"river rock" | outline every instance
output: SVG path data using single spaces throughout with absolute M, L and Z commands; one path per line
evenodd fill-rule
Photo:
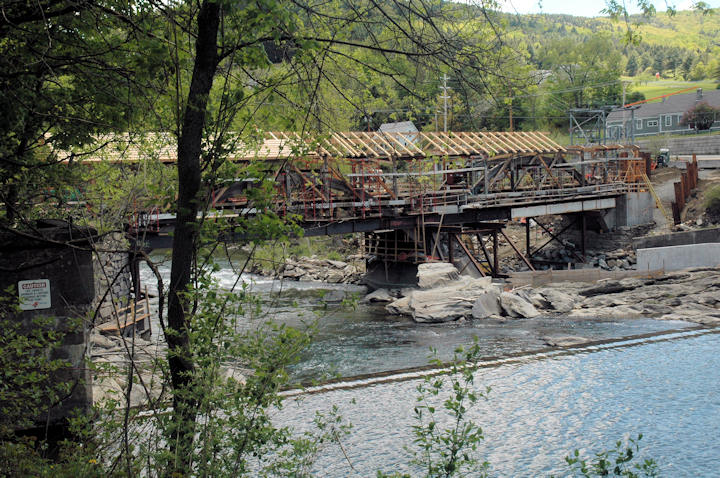
M 424 263 L 418 265 L 417 277 L 418 279 L 418 286 L 422 289 L 427 289 L 446 285 L 459 279 L 459 275 L 457 270 L 454 265 L 447 263 Z
M 365 296 L 363 302 L 392 302 L 396 299 L 385 289 L 378 289 L 373 292 Z
M 328 259 L 326 262 L 331 266 L 336 268 L 339 269 L 343 269 L 348 265 L 346 262 Z
M 347 295 L 345 291 L 339 290 L 331 290 L 323 295 L 322 300 L 327 303 L 337 303 L 341 302 L 346 299 Z
M 246 382 L 246 378 L 240 370 L 234 367 L 226 366 L 228 367 L 221 367 L 220 372 L 221 377 L 227 381 L 232 381 L 236 382 L 240 384 L 244 384 Z
M 121 385 L 116 380 L 111 377 L 101 377 L 103 378 L 94 377 L 92 385 L 92 399 L 94 404 L 99 404 L 109 399 L 112 400 L 119 400 L 123 398 L 123 391 Z
M 577 298 L 567 293 L 554 289 L 548 288 L 538 291 L 547 301 L 552 309 L 557 312 L 562 313 L 568 312 L 573 309 L 578 300 Z M 534 300 L 533 303 L 535 305 Z
M 409 304 L 410 299 L 410 295 L 402 297 L 386 305 L 385 309 L 389 313 L 393 315 L 405 315 L 412 316 L 412 310 Z
M 454 297 L 449 300 L 440 300 L 432 302 L 413 303 L 412 298 L 409 305 L 412 309 L 412 317 L 416 322 L 427 323 L 441 323 L 456 320 L 469 314 L 473 303 L 469 300 L 458 297 Z
M 483 319 L 488 317 L 501 315 L 501 308 L 499 302 L 499 292 L 491 289 L 485 292 L 477 298 L 473 304 L 471 312 L 473 319 Z
M 603 280 L 598 282 L 592 286 L 579 291 L 580 295 L 588 297 L 599 295 L 610 294 L 632 290 L 636 287 L 622 281 L 617 282 L 612 280 Z
M 343 282 L 345 278 L 345 273 L 344 275 L 342 271 L 337 271 L 333 270 L 333 271 L 328 272 L 327 276 L 325 279 L 326 282 L 331 283 L 341 283 Z
M 495 288 L 492 284 L 490 278 L 479 278 L 477 279 L 468 279 L 461 281 L 456 281 L 450 285 L 434 289 L 424 290 L 416 290 L 409 296 L 408 307 L 414 320 L 418 322 L 445 322 L 455 320 L 461 317 L 469 317 L 472 313 L 472 308 L 476 300 L 487 291 Z
M 500 305 L 505 313 L 509 316 L 515 318 L 532 318 L 540 315 L 539 311 L 530 302 L 515 294 L 508 292 L 501 292 L 499 299 Z
M 545 297 L 542 293 L 535 291 L 529 295 L 529 300 L 536 308 L 541 309 L 547 309 L 551 308 L 551 304 Z
M 102 348 L 109 349 L 113 348 L 119 345 L 118 341 L 113 340 L 103 335 L 99 334 L 91 334 L 90 341 L 95 345 Z

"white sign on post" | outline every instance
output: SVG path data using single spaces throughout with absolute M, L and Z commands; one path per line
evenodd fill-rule
M 51 302 L 50 283 L 49 279 L 37 279 L 35 280 L 26 280 L 18 282 L 18 293 L 21 300 L 20 310 L 30 310 L 47 309 L 51 307 Z

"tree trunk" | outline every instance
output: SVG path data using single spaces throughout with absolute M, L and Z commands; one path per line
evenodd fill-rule
M 174 470 L 168 470 L 168 474 L 178 473 L 182 475 L 190 474 L 195 419 L 197 402 L 194 397 L 193 382 L 194 365 L 189 348 L 189 334 L 192 318 L 187 314 L 188 300 L 184 295 L 191 281 L 197 248 L 199 229 L 197 215 L 202 206 L 200 194 L 201 180 L 201 165 L 200 158 L 208 98 L 216 72 L 218 61 L 218 50 L 217 39 L 220 20 L 220 6 L 212 1 L 205 1 L 200 8 L 197 19 L 197 34 L 193 72 L 178 143 L 177 162 L 179 187 L 176 213 L 177 217 L 173 243 L 171 274 L 168 302 L 168 326 L 173 332 L 168 334 L 167 339 L 169 348 L 168 359 L 173 389 L 173 425 L 172 436 L 168 443 L 176 460 Z

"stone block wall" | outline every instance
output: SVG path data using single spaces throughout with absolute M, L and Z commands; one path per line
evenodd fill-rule
M 70 367 L 57 373 L 53 380 L 72 383 L 73 389 L 72 394 L 50 408 L 45 416 L 35 418 L 40 422 L 53 424 L 77 410 L 86 411 L 92 402 L 91 376 L 85 365 L 85 359 L 89 330 L 89 325 L 86 320 L 96 294 L 93 276 L 93 258 L 90 238 L 94 235 L 93 229 L 75 227 L 54 221 L 49 223 L 38 224 L 37 230 L 25 236 L 7 232 L 0 235 L 0 266 L 4 272 L 0 276 L 0 289 L 4 290 L 12 285 L 15 289 L 15 298 L 20 281 L 48 281 L 50 292 L 48 307 L 22 311 L 15 319 L 21 322 L 21 331 L 33 328 L 32 320 L 37 317 L 51 317 L 54 329 L 64 334 L 62 344 L 51 354 L 51 359 L 64 359 L 70 363 Z
M 94 286 L 97 293 L 93 305 L 97 310 L 95 325 L 107 322 L 113 315 L 114 307 L 123 307 L 129 303 L 133 287 L 128 248 L 128 242 L 122 234 L 114 233 L 105 236 L 96 245 L 96 251 L 93 257 L 93 264 Z
M 64 334 L 63 342 L 52 354 L 51 359 L 63 359 L 69 362 L 70 367 L 57 373 L 53 380 L 72 383 L 73 393 L 49 410 L 47 415 L 37 417 L 38 423 L 59 423 L 73 411 L 87 411 L 92 403 L 92 390 L 91 375 L 85 364 L 91 327 L 111 318 L 113 300 L 120 305 L 128 303 L 132 289 L 132 280 L 127 243 L 122 234 L 113 234 L 100 238 L 93 229 L 76 227 L 61 221 L 43 221 L 38 223 L 35 231 L 19 234 L 5 232 L 0 234 L 0 290 L 14 286 L 16 299 L 20 280 L 49 284 L 50 294 L 49 303 L 34 310 L 24 310 L 14 319 L 21 322 L 21 330 L 30 330 L 33 319 L 40 316 L 52 318 L 52 328 Z

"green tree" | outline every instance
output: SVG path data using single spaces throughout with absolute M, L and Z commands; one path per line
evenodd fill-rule
M 681 70 L 683 79 L 690 79 L 690 73 L 694 65 L 695 57 L 689 54 L 682 62 Z
M 387 5 L 365 0 L 343 4 L 332 2 L 322 4 L 300 3 L 289 8 L 284 3 L 271 0 L 240 5 L 231 2 L 205 0 L 196 7 L 190 3 L 165 11 L 169 29 L 178 40 L 169 44 L 171 58 L 175 58 L 172 119 L 177 136 L 178 193 L 167 316 L 168 363 L 173 401 L 171 434 L 166 439 L 174 459 L 170 469 L 179 474 L 191 473 L 199 406 L 197 394 L 199 366 L 204 355 L 198 353 L 192 340 L 197 326 L 195 311 L 198 303 L 196 284 L 204 262 L 199 257 L 204 213 L 213 176 L 206 175 L 220 169 L 238 136 L 247 138 L 253 129 L 252 122 L 243 129 L 238 122 L 251 103 L 241 78 L 248 73 L 254 84 L 250 95 L 287 98 L 286 88 L 291 84 L 299 85 L 307 104 L 303 109 L 306 119 L 322 119 L 317 110 L 319 87 L 324 84 L 343 93 L 327 66 L 340 58 L 398 82 L 404 77 L 405 60 L 414 65 L 413 71 L 420 69 L 434 72 L 435 78 L 443 71 L 453 73 L 456 78 L 477 78 L 483 81 L 502 74 L 496 68 L 498 47 L 494 36 L 478 37 L 476 30 L 467 26 L 474 20 L 465 8 L 442 4 L 392 2 Z M 292 49 L 293 54 L 287 65 L 271 66 L 263 46 L 267 41 Z M 393 30 L 377 31 L 381 24 L 392 24 Z M 367 58 L 367 51 L 376 54 Z
M 700 102 L 684 113 L 679 124 L 689 126 L 697 131 L 708 130 L 717 119 L 717 117 L 719 110 L 711 106 L 706 102 Z
M 0 88 L 3 92 L 0 103 L 3 114 L 0 118 L 0 199 L 4 204 L 4 214 L 0 222 L 9 225 L 15 223 L 35 201 L 42 187 L 51 187 L 63 183 L 68 172 L 62 161 L 81 159 L 82 155 L 72 155 L 73 148 L 87 144 L 97 144 L 97 134 L 120 130 L 124 131 L 131 127 L 136 111 L 134 98 L 143 96 L 148 71 L 153 70 L 152 49 L 143 44 L 126 28 L 123 19 L 131 14 L 141 21 L 143 13 L 126 2 L 109 1 L 100 3 L 81 1 L 68 3 L 51 0 L 36 2 L 10 2 L 4 5 L 0 24 Z
M 570 39 L 561 39 L 549 42 L 544 46 L 540 55 L 542 67 L 553 70 L 553 76 L 543 85 L 547 92 L 542 110 L 544 116 L 551 118 L 557 127 L 566 126 L 567 110 L 574 108 L 596 108 L 620 103 L 622 98 L 622 89 L 620 81 L 622 70 L 622 55 L 609 37 L 598 35 L 579 46 Z
M 635 55 L 630 55 L 628 59 L 628 61 L 625 68 L 625 73 L 629 76 L 634 76 L 636 75 L 638 70 L 638 66 L 637 59 Z

